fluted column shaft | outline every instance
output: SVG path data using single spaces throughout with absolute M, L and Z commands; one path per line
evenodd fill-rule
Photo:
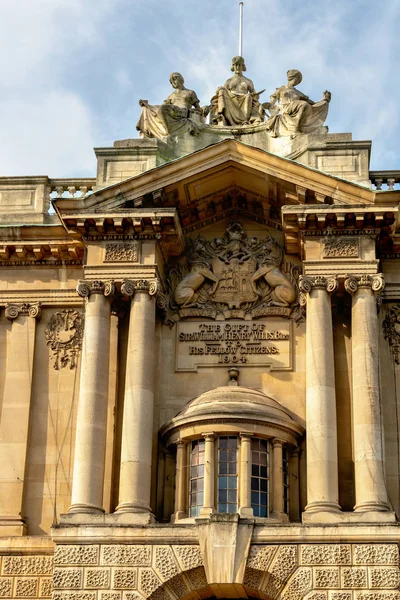
M 76 434 L 71 506 L 68 512 L 87 513 L 97 513 L 102 512 L 104 478 L 107 422 L 110 336 L 110 305 L 109 298 L 114 292 L 113 283 L 96 281 L 88 282 L 78 282 L 77 293 L 86 299 L 85 322 L 81 367 Z
M 240 449 L 240 476 L 239 499 L 239 513 L 243 516 L 253 516 L 253 510 L 251 504 L 251 477 L 252 457 L 251 442 L 252 434 L 246 433 L 240 433 L 241 442 Z
M 144 281 L 138 282 L 126 281 L 121 288 L 122 293 L 128 296 L 133 296 L 131 303 L 128 342 L 126 376 L 122 432 L 121 460 L 119 490 L 119 501 L 116 512 L 143 513 L 151 516 L 150 498 L 151 488 L 151 468 L 153 437 L 155 341 L 155 302 L 156 284 Z
M 200 511 L 200 516 L 206 516 L 215 511 L 215 437 L 213 433 L 206 433 L 201 435 L 205 438 L 205 448 L 204 461 L 205 465 L 204 472 L 204 504 Z
M 337 289 L 337 280 L 320 277 L 302 277 L 300 285 L 301 292 L 308 294 L 307 303 L 306 336 L 306 420 L 307 442 L 307 501 L 306 512 L 328 512 L 340 510 L 338 502 L 338 473 L 336 405 L 334 359 L 331 302 L 329 293 Z
M 352 391 L 353 413 L 353 432 L 355 475 L 355 488 L 356 500 L 355 511 L 385 511 L 390 510 L 384 477 L 384 462 L 382 436 L 379 383 L 379 337 L 377 311 L 375 293 L 384 288 L 382 275 L 350 277 L 345 281 L 346 290 L 352 294 Z

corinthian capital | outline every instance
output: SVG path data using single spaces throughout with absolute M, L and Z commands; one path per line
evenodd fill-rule
M 76 286 L 76 290 L 79 296 L 86 298 L 93 294 L 104 294 L 106 297 L 114 295 L 115 289 L 114 283 L 111 281 L 105 281 L 105 282 L 98 280 L 89 281 L 85 280 L 80 280 Z
M 353 294 L 360 288 L 370 288 L 373 292 L 377 293 L 381 292 L 384 288 L 385 284 L 383 274 L 379 273 L 374 275 L 368 275 L 364 274 L 360 276 L 350 275 L 347 276 L 344 282 L 345 288 L 348 293 Z

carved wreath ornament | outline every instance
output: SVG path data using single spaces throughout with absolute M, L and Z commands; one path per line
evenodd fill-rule
M 72 369 L 76 368 L 77 361 L 82 345 L 84 326 L 84 318 L 82 314 L 72 309 L 66 309 L 56 313 L 51 318 L 49 323 L 45 331 L 45 335 L 50 352 L 50 357 L 52 358 L 54 369 L 58 370 L 68 366 Z

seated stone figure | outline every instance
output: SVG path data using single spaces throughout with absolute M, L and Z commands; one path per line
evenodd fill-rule
M 193 135 L 198 134 L 200 128 L 198 123 L 193 120 L 192 106 L 199 116 L 198 120 L 200 123 L 202 113 L 197 95 L 193 90 L 189 90 L 184 87 L 184 77 L 179 73 L 175 72 L 170 75 L 170 82 L 174 89 L 162 105 L 150 105 L 147 100 L 139 100 L 139 104 L 142 108 L 142 112 L 136 128 L 140 133 L 142 137 L 161 138 L 168 136 L 177 136 L 188 132 Z
M 269 110 L 270 116 L 267 120 L 267 130 L 271 132 L 272 137 L 277 137 L 289 135 L 293 137 L 300 133 L 310 133 L 323 125 L 327 117 L 331 93 L 325 90 L 323 100 L 315 103 L 307 96 L 294 87 L 302 81 L 302 75 L 300 71 L 296 70 L 289 70 L 287 73 L 288 81 L 287 85 L 282 86 L 276 89 L 275 93 L 270 96 L 271 102 L 262 104 L 264 108 Z
M 210 123 L 225 126 L 238 126 L 262 123 L 264 119 L 265 112 L 262 106 L 259 102 L 259 95 L 263 92 L 255 92 L 254 83 L 243 75 L 243 71 L 246 71 L 244 60 L 241 56 L 237 56 L 232 59 L 232 65 L 231 70 L 235 72 L 235 75 L 227 80 L 224 85 L 218 88 L 215 95 L 211 100 L 211 104 Z

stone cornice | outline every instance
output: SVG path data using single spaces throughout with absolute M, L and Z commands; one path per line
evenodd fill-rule
M 318 205 L 284 206 L 282 210 L 282 219 L 285 238 L 285 245 L 287 253 L 301 254 L 304 239 L 308 236 L 339 235 L 361 235 L 376 236 L 383 230 L 386 236 L 393 235 L 396 221 L 399 212 L 397 204 L 380 206 L 363 204 L 364 205 L 353 205 L 349 204 L 344 205 L 338 204 L 331 205 L 323 204 Z

